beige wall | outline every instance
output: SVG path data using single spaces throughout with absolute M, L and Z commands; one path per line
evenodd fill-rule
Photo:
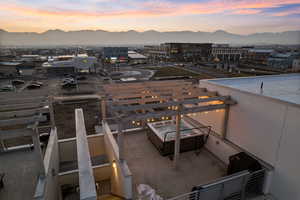
M 227 143 L 222 139 L 213 135 L 210 135 L 206 144 L 205 145 L 206 149 L 207 149 L 216 156 L 227 165 L 229 164 L 229 156 L 233 155 L 240 152 L 242 150 L 233 147 L 233 146 Z
M 79 185 L 79 181 L 78 170 L 75 170 L 71 173 L 64 173 L 64 174 L 59 176 L 59 182 L 60 186 L 64 185 L 66 184 L 76 186 L 74 185 Z
M 107 154 L 112 167 L 111 168 L 111 190 L 113 194 L 123 197 L 126 199 L 132 199 L 132 177 L 127 165 L 125 161 L 121 162 L 119 160 L 119 149 L 117 144 L 110 130 L 108 125 L 105 123 L 104 128 L 104 139 L 105 143 L 106 151 Z
M 300 139 L 300 108 L 290 106 L 287 111 L 286 118 L 279 150 L 278 151 L 278 160 L 276 161 L 274 174 L 273 179 L 271 186 L 271 192 L 276 198 L 280 200 L 291 199 L 300 199 L 300 175 L 299 171 L 300 167 L 300 161 L 299 157 L 300 153 L 299 143 Z
M 104 165 L 100 167 L 97 167 L 93 168 L 94 176 L 96 182 L 105 180 L 110 179 L 111 179 L 111 173 L 112 175 L 111 169 L 111 165 L 109 164 L 105 165 Z
M 98 167 L 94 167 L 93 170 L 94 177 L 96 182 L 110 179 L 111 177 L 111 168 L 110 164 L 106 164 Z M 69 173 L 61 173 L 59 177 L 59 184 L 62 185 L 67 184 L 75 186 L 75 185 L 79 185 L 79 183 L 78 170 L 75 170 Z
M 75 138 L 69 138 L 71 139 L 67 139 L 59 140 L 59 144 L 60 152 L 59 151 L 60 162 L 68 161 L 72 161 L 77 160 L 77 149 L 76 142 Z M 100 155 L 106 154 L 104 142 L 104 135 L 102 134 L 96 134 L 98 135 L 93 135 L 87 136 L 89 147 L 89 149 L 91 157 L 95 156 Z
M 192 114 L 191 113 L 190 117 L 202 123 L 202 124 L 207 126 L 212 125 L 212 130 L 221 136 L 222 135 L 224 115 L 224 109 L 218 109 L 220 110 L 204 112 Z
M 98 135 L 93 135 L 87 136 L 89 148 L 90 153 L 91 157 L 97 156 L 100 155 L 106 154 L 104 140 L 104 134 L 96 134 Z
M 60 162 L 71 161 L 76 161 L 77 159 L 77 152 L 76 139 L 74 138 L 70 138 L 72 139 L 59 140 L 59 156 Z

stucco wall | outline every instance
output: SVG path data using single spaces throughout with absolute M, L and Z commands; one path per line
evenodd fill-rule
M 104 134 L 99 134 L 95 135 L 91 135 L 87 136 L 89 147 L 89 149 L 91 157 L 98 156 L 98 155 L 102 155 L 106 154 L 104 140 Z
M 220 110 L 204 112 L 193 114 L 190 117 L 200 122 L 205 125 L 210 126 L 208 125 L 213 125 L 212 128 L 212 130 L 221 136 L 223 128 L 224 112 L 225 114 L 224 109 L 220 109 Z
M 127 165 L 125 161 L 121 162 L 119 159 L 119 148 L 113 136 L 107 123 L 103 123 L 104 131 L 104 139 L 106 150 L 107 155 L 111 164 L 111 192 L 116 195 L 123 197 L 126 199 L 132 199 L 132 177 Z
M 300 139 L 300 108 L 293 107 L 289 107 L 287 111 L 286 118 L 279 150 L 278 151 L 278 160 L 276 161 L 274 174 L 273 179 L 271 186 L 271 192 L 276 198 L 280 200 L 289 199 L 294 199 L 292 200 L 300 199 L 300 171 L 299 173 L 300 165 L 300 161 L 299 157 L 300 153 L 299 143 Z
M 77 149 L 76 142 L 75 138 L 68 138 L 70 139 L 65 139 L 59 140 L 59 147 L 60 151 L 59 152 L 60 162 L 71 161 L 76 161 L 77 159 Z M 102 155 L 106 154 L 104 142 L 104 135 L 102 134 L 97 134 L 95 135 L 91 135 L 87 136 L 89 147 L 89 149 L 91 157 Z
M 276 159 L 276 154 L 283 127 L 284 117 L 287 106 L 279 102 L 270 100 L 264 97 L 246 93 L 231 89 L 213 85 L 207 82 L 200 82 L 200 86 L 212 91 L 216 91 L 221 95 L 230 95 L 238 104 L 230 107 L 226 139 L 230 141 L 268 163 L 274 166 Z M 219 122 L 216 120 L 216 124 L 212 123 L 211 126 L 219 126 Z
M 288 199 L 300 199 L 300 175 L 299 171 L 300 167 L 300 159 L 298 158 L 300 153 L 299 143 L 300 139 L 300 107 L 295 105 L 266 97 L 236 90 L 234 89 L 214 85 L 204 81 L 199 86 L 208 88 L 208 90 L 215 91 L 222 95 L 230 95 L 238 104 L 230 107 L 227 135 L 228 140 L 273 166 L 274 170 L 270 190 L 271 194 L 277 199 L 281 200 Z M 207 145 L 212 147 L 214 140 L 209 140 Z
M 77 152 L 76 139 L 74 138 L 71 139 L 59 140 L 59 156 L 60 162 L 73 161 L 77 161 Z
M 205 145 L 206 149 L 207 149 L 216 156 L 227 165 L 229 164 L 229 156 L 233 155 L 240 152 L 238 149 L 234 148 L 230 145 L 228 144 L 222 139 L 212 135 L 210 135 L 206 144 Z

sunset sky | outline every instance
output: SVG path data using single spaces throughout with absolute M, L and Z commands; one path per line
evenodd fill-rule
M 248 34 L 256 32 L 278 32 L 290 30 L 300 30 L 300 0 L 197 0 L 0 0 L 0 28 L 8 31 L 23 32 L 42 32 L 50 29 L 75 30 L 90 29 L 94 30 L 123 31 L 132 30 L 143 31 L 147 30 L 168 31 L 179 31 L 183 30 L 200 31 L 214 31 L 222 29 L 233 33 L 244 34 Z

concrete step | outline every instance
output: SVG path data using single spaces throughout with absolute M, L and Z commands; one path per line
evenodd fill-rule
M 122 198 L 112 195 L 108 195 L 110 194 L 106 195 L 102 195 L 98 197 L 98 200 L 122 200 Z

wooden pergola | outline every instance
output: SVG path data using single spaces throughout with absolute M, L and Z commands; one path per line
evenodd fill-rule
M 44 95 L 38 96 L 29 97 L 25 97 L 20 93 L 9 95 L 4 99 L 0 99 L 0 152 L 3 151 L 3 152 L 8 151 L 4 144 L 3 140 L 9 140 L 9 139 L 26 137 L 30 136 L 32 140 L 37 162 L 39 163 L 39 175 L 44 177 L 45 172 L 41 147 L 39 135 L 39 128 L 41 128 L 39 125 L 40 122 L 47 122 L 47 117 L 43 114 L 50 114 L 50 127 L 54 127 L 53 112 L 49 97 Z
M 206 112 L 221 109 L 225 109 L 224 126 L 224 135 L 226 134 L 226 130 L 228 117 L 228 113 L 230 105 L 234 105 L 236 102 L 230 99 L 230 96 L 220 96 L 217 92 L 209 91 L 205 88 L 199 88 L 198 85 L 188 81 L 180 80 L 173 81 L 159 81 L 132 83 L 125 83 L 104 85 L 104 89 L 106 97 L 102 99 L 102 117 L 105 121 L 108 108 L 113 117 L 117 119 L 119 129 L 118 140 L 120 151 L 120 158 L 123 159 L 123 130 L 124 124 L 139 120 L 141 121 L 140 125 L 142 126 L 150 119 L 156 118 L 163 119 L 167 116 L 172 117 L 176 119 L 176 129 L 174 161 L 175 168 L 177 165 L 180 149 L 180 122 L 183 115 L 187 115 L 193 113 Z

